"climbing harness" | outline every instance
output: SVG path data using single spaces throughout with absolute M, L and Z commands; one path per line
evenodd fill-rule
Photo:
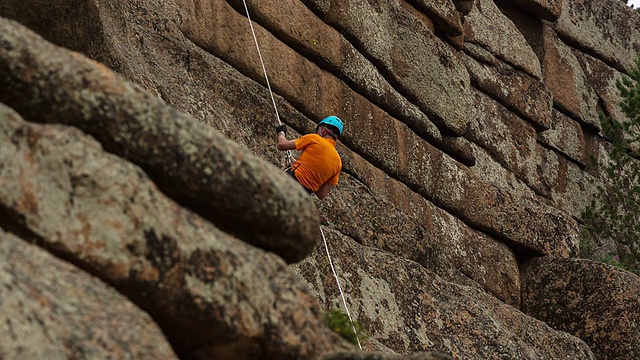
M 264 75 L 268 90 L 270 94 L 275 112 L 276 118 L 278 125 L 282 125 L 277 108 L 274 96 L 271 88 L 266 69 L 261 53 L 255 32 L 249 12 L 246 0 L 243 0 L 245 10 L 256 47 Z M 362 347 L 357 334 L 354 323 L 350 314 L 342 288 L 331 258 L 328 246 L 322 227 L 319 226 L 329 263 L 338 287 L 348 317 L 355 335 L 360 351 Z M 285 161 L 286 171 L 290 170 L 294 162 L 290 149 L 287 153 L 287 157 Z M 338 128 L 341 133 L 342 131 L 342 123 L 334 123 L 335 120 L 327 118 L 324 121 Z

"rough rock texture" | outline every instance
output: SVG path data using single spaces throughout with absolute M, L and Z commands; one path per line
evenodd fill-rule
M 335 0 L 328 1 L 302 0 L 319 14 L 323 20 L 345 33 L 354 40 L 365 54 L 378 64 L 379 71 L 400 88 L 403 94 L 418 105 L 423 111 L 432 116 L 445 131 L 460 134 L 466 126 L 470 102 L 467 96 L 469 89 L 469 77 L 457 56 L 449 47 L 441 43 L 435 35 L 420 21 L 402 6 L 403 1 L 395 1 L 372 3 L 362 0 L 353 1 Z M 394 26 L 385 26 L 385 24 L 394 24 Z
M 97 138 L 105 148 L 138 164 L 154 177 L 161 189 L 220 226 L 233 232 L 247 241 L 276 252 L 289 261 L 298 261 L 308 254 L 318 237 L 318 217 L 304 191 L 294 185 L 290 178 L 220 134 L 169 107 L 134 84 L 128 83 L 102 65 L 55 47 L 4 20 L 0 24 L 3 28 L 2 37 L 3 51 L 0 57 L 1 101 L 12 106 L 26 117 L 49 122 L 60 122 L 76 126 Z M 272 223 L 287 221 L 281 228 L 274 228 Z
M 0 357 L 7 359 L 89 359 L 93 358 L 126 359 L 176 359 L 175 355 L 158 327 L 149 316 L 116 291 L 94 277 L 9 233 L 0 230 L 0 256 L 3 265 L 0 269 L 0 336 Z
M 584 342 L 561 331 L 551 330 L 548 325 L 524 314 L 516 309 L 501 302 L 480 289 L 472 288 L 445 281 L 411 260 L 401 261 L 385 252 L 371 247 L 361 247 L 352 240 L 332 231 L 324 231 L 330 252 L 351 312 L 355 318 L 370 324 L 367 330 L 375 334 L 378 341 L 392 348 L 401 342 L 408 351 L 435 351 L 459 358 L 473 357 L 478 359 L 495 357 L 524 358 L 555 358 L 562 354 L 569 354 L 576 359 L 593 359 L 591 352 Z M 295 265 L 310 281 L 310 285 L 322 302 L 327 302 L 327 307 L 344 308 L 339 299 L 339 291 L 329 269 L 326 253 L 319 249 L 311 257 Z M 419 315 L 414 311 L 421 308 Z
M 552 92 L 554 105 L 572 117 L 578 119 L 587 124 L 599 128 L 600 126 L 596 109 L 598 100 L 594 92 L 590 89 L 589 82 L 584 73 L 579 61 L 569 45 L 563 43 L 549 26 L 544 26 L 544 52 L 545 86 Z
M 104 153 L 96 142 L 76 129 L 52 125 L 29 125 L 3 107 L 0 137 L 5 145 L 2 154 L 1 185 L 5 190 L 0 197 L 0 209 L 14 209 L 7 216 L 34 235 L 43 246 L 70 259 L 118 288 L 141 307 L 153 314 L 180 353 L 205 358 L 219 353 L 237 356 L 279 357 L 292 358 L 313 356 L 331 349 L 336 336 L 323 326 L 316 303 L 299 279 L 286 270 L 284 262 L 274 255 L 256 249 L 218 230 L 201 218 L 178 206 L 163 195 L 140 169 L 110 154 Z M 289 316 L 277 317 L 270 312 Z
M 586 150 L 586 143 L 580 123 L 565 115 L 559 111 L 554 110 L 549 130 L 540 133 L 539 139 L 541 143 L 553 148 L 567 157 L 581 165 L 582 167 L 586 166 L 587 159 Z
M 633 359 L 638 357 L 640 331 L 640 278 L 630 273 L 604 264 L 581 259 L 564 260 L 546 257 L 539 259 L 534 259 L 526 263 L 523 269 L 523 311 L 546 322 L 554 328 L 578 336 L 588 344 L 596 357 L 600 359 Z
M 505 16 L 494 3 L 493 0 L 475 0 L 473 9 L 465 18 L 465 42 L 483 47 L 497 57 L 516 68 L 522 69 L 530 75 L 538 79 L 542 78 L 540 61 L 535 55 L 531 47 L 517 28 L 514 23 Z
M 591 0 L 569 1 L 564 0 L 562 4 L 562 10 L 561 15 L 555 23 L 554 27 L 560 36 L 570 44 L 594 54 L 608 64 L 621 71 L 628 70 L 632 67 L 635 59 L 640 50 L 640 44 L 637 40 L 640 36 L 640 19 L 637 13 L 620 1 L 608 1 L 605 7 L 601 0 Z
M 587 80 L 588 88 L 592 98 L 596 98 L 599 105 L 598 110 L 615 117 L 621 119 L 626 116 L 621 110 L 619 105 L 620 99 L 619 92 L 615 85 L 616 81 L 627 75 L 618 71 L 606 65 L 603 61 L 588 54 L 573 50 Z M 585 122 L 589 125 L 600 129 L 600 124 L 594 119 L 595 115 L 591 114 L 585 118 Z M 595 100 L 589 100 L 590 103 Z
M 497 99 L 505 106 L 532 123 L 538 129 L 548 129 L 551 116 L 552 102 L 552 96 L 540 81 L 505 63 L 501 62 L 493 55 L 479 46 L 470 43 L 465 47 L 465 51 L 470 56 L 462 55 L 471 76 L 471 81 L 473 85 L 489 95 Z
M 550 149 L 543 149 L 541 156 L 542 168 L 544 172 L 543 181 L 551 190 L 550 195 L 550 201 L 558 208 L 562 209 L 567 213 L 579 217 L 584 209 L 591 202 L 591 197 L 584 195 L 595 193 L 596 179 L 583 168 L 569 158 L 561 155 L 560 153 Z M 594 154 L 601 153 L 605 150 L 599 147 L 605 144 L 599 143 L 594 137 L 593 142 Z
M 509 305 L 520 306 L 519 274 L 513 252 L 502 243 L 482 233 L 472 230 L 463 223 L 422 198 L 411 193 L 407 188 L 395 181 L 390 181 L 386 186 L 386 194 L 369 194 L 363 187 L 380 188 L 373 182 L 380 177 L 379 171 L 369 165 L 369 169 L 357 171 L 370 172 L 371 179 L 362 179 L 363 185 L 350 176 L 346 177 L 334 196 L 319 205 L 319 209 L 327 214 L 326 218 L 334 227 L 363 245 L 382 249 L 391 253 L 416 262 L 435 271 L 445 278 L 462 282 L 471 286 L 480 286 Z M 396 205 L 378 198 L 383 196 L 393 196 L 396 202 L 407 204 L 407 212 L 412 211 L 412 216 L 399 212 Z M 348 166 L 359 167 L 368 165 L 360 163 Z M 465 281 L 466 277 L 473 279 L 472 283 Z M 511 259 L 511 261 L 496 261 L 499 259 Z M 390 214 L 385 217 L 379 214 Z
M 126 296 L 154 320 L 180 358 L 320 358 L 373 359 L 455 358 L 592 359 L 591 322 L 576 322 L 569 333 L 557 330 L 542 311 L 537 319 L 521 311 L 540 301 L 523 293 L 522 275 L 531 283 L 536 275 L 521 274 L 521 265 L 532 257 L 554 256 L 551 266 L 565 269 L 562 279 L 569 279 L 578 251 L 579 217 L 600 179 L 609 144 L 599 131 L 598 111 L 621 117 L 615 80 L 624 76 L 640 42 L 637 33 L 638 16 L 617 0 L 436 0 L 319 0 L 247 1 L 274 95 L 270 95 L 241 0 L 95 1 L 2 0 L 0 17 L 17 20 L 59 47 L 54 46 L 15 23 L 0 19 L 0 100 L 23 116 L 3 107 L 0 125 L 6 135 L 0 142 L 0 227 L 92 274 Z M 285 155 L 274 149 L 274 126 L 279 120 L 287 125 L 289 138 L 312 131 L 319 120 L 330 113 L 342 117 L 347 127 L 337 146 L 344 165 L 339 185 L 324 202 L 310 200 L 291 179 L 277 170 Z M 370 336 L 361 353 L 321 325 L 321 312 L 343 305 L 318 232 L 321 220 L 352 313 Z M 592 297 L 614 302 L 601 278 L 584 277 Z M 558 290 L 544 294 L 547 304 L 561 304 L 566 290 L 579 284 L 557 281 Z M 623 337 L 597 338 L 598 345 L 618 350 L 635 343 Z M 637 313 L 637 303 L 611 304 L 611 308 Z M 130 349 L 144 349 L 144 343 L 122 345 Z
M 476 107 L 472 110 L 472 121 L 467 131 L 467 138 L 484 149 L 505 168 L 509 170 L 517 177 L 521 179 L 537 193 L 545 195 L 549 193 L 542 183 L 538 167 L 538 163 L 540 149 L 536 139 L 536 130 L 512 112 L 479 91 L 474 91 Z

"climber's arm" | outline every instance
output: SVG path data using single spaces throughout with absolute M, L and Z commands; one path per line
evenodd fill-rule
M 279 133 L 277 136 L 277 149 L 282 151 L 291 150 L 296 150 L 295 144 L 295 140 L 287 140 L 284 133 Z
M 335 186 L 335 185 L 328 182 L 322 185 L 315 193 L 318 198 L 318 199 L 323 200 L 330 192 Z

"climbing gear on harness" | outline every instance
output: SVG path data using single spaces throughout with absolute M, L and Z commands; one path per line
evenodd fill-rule
M 341 136 L 343 131 L 344 126 L 342 121 L 336 116 L 329 116 L 325 118 L 318 124 L 318 126 L 323 125 L 328 125 L 333 127 L 337 129 L 338 133 L 339 134 L 336 135 Z
M 276 127 L 276 133 L 278 134 L 282 133 L 286 135 L 286 125 L 283 124 Z

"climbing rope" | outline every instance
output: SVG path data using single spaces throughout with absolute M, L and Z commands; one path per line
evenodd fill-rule
M 279 115 L 274 96 L 271 87 L 266 69 L 260 49 L 255 32 L 246 1 L 247 0 L 243 0 L 245 10 L 249 23 L 249 24 L 257 51 L 261 65 L 265 79 L 275 112 L 275 114 L 278 125 L 282 125 Z M 285 166 L 290 168 L 293 164 L 295 162 L 289 149 L 286 154 Z
M 358 336 L 355 326 L 350 314 L 343 291 L 341 287 L 340 282 L 334 267 L 332 261 L 327 243 L 322 227 L 320 227 L 320 230 L 326 251 L 330 266 L 337 284 L 340 293 L 342 298 L 345 309 L 355 335 L 358 346 L 362 351 L 362 347 L 360 342 Z
M 245 10 L 254 41 L 257 50 L 267 86 L 269 92 L 271 97 L 278 125 L 282 125 L 277 108 L 274 96 L 270 84 L 266 69 L 260 49 L 255 32 L 246 1 L 247 0 L 243 0 Z M 326 239 L 322 229 L 320 226 L 320 230 L 330 266 L 334 276 L 343 301 L 344 306 L 356 338 L 358 346 L 362 351 L 362 347 L 357 334 L 354 323 L 349 312 L 345 297 L 341 287 L 339 279 L 333 265 Z M 287 151 L 287 162 L 290 167 L 293 163 L 293 159 L 290 151 Z

